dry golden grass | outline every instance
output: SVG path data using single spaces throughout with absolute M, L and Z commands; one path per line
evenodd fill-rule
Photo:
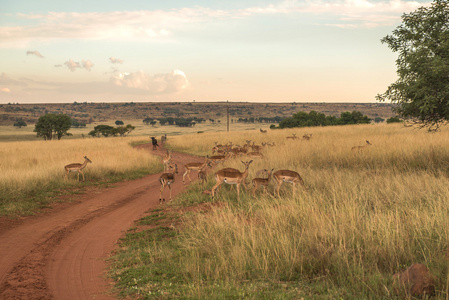
M 87 139 L 51 141 L 16 142 L 2 143 L 0 150 L 0 170 L 0 191 L 1 189 L 0 203 L 3 208 L 1 214 L 15 213 L 16 208 L 34 196 L 41 191 L 49 191 L 71 186 L 78 185 L 76 173 L 70 173 L 68 182 L 64 180 L 64 166 L 71 163 L 83 163 L 85 155 L 92 161 L 84 170 L 86 181 L 97 182 L 107 181 L 116 176 L 133 176 L 129 174 L 144 172 L 148 173 L 160 170 L 160 162 L 158 158 L 149 155 L 147 151 L 138 150 L 131 147 L 130 143 L 145 140 L 141 138 L 120 138 L 100 139 Z
M 209 213 L 185 217 L 186 230 L 182 232 L 180 244 L 183 248 L 182 268 L 186 268 L 190 277 L 214 281 L 269 280 L 268 281 L 305 279 L 323 281 L 328 285 L 344 286 L 348 297 L 391 297 L 391 275 L 404 269 L 415 262 L 425 263 L 439 279 L 437 288 L 439 297 L 447 296 L 447 263 L 446 252 L 449 246 L 449 220 L 447 216 L 449 204 L 449 128 L 435 134 L 394 125 L 361 125 L 355 126 L 313 128 L 270 131 L 265 136 L 257 132 L 224 133 L 174 138 L 169 142 L 172 147 L 204 154 L 210 152 L 213 142 L 243 144 L 247 138 L 258 142 L 273 141 L 279 146 L 264 149 L 265 159 L 256 159 L 250 168 L 249 179 L 253 178 L 256 170 L 263 168 L 288 169 L 298 171 L 304 179 L 306 189 L 299 188 L 294 196 L 290 184 L 284 183 L 281 190 L 281 198 L 273 198 L 274 183 L 269 189 L 271 195 L 265 196 L 259 191 L 257 198 L 252 198 L 249 191 L 237 203 L 235 190 L 221 189 L 218 200 L 228 204 Z M 224 167 L 234 167 L 243 170 L 243 157 L 225 162 Z M 313 133 L 311 141 L 285 139 L 294 132 L 300 137 L 305 133 Z M 353 146 L 364 145 L 366 139 L 373 145 L 360 152 L 350 151 Z M 178 204 L 196 197 L 188 194 L 176 200 Z M 196 195 L 197 201 L 204 201 L 207 196 Z M 215 180 L 210 176 L 208 188 L 215 184 Z

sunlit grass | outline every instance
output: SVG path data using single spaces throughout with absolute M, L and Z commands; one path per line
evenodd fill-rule
M 189 212 L 178 215 L 182 223 L 175 237 L 156 243 L 149 243 L 125 252 L 132 253 L 127 266 L 117 267 L 114 271 L 127 294 L 154 295 L 159 298 L 183 295 L 188 298 L 218 298 L 235 297 L 234 290 L 242 292 L 252 288 L 252 293 L 243 298 L 257 299 L 263 294 L 267 299 L 330 298 L 359 299 L 393 298 L 392 275 L 417 262 L 426 264 L 437 277 L 437 298 L 447 298 L 447 264 L 446 252 L 449 245 L 449 181 L 448 177 L 449 145 L 449 128 L 433 134 L 396 125 L 364 125 L 283 130 L 272 130 L 264 135 L 257 131 L 195 135 L 172 138 L 169 142 L 174 149 L 208 155 L 214 142 L 242 144 L 251 139 L 258 144 L 266 141 L 275 142 L 277 146 L 264 148 L 265 159 L 255 159 L 250 168 L 249 179 L 253 178 L 257 170 L 264 168 L 287 169 L 298 171 L 305 181 L 305 189 L 298 188 L 296 194 L 292 196 L 292 187 L 287 183 L 283 184 L 280 198 L 273 197 L 274 183 L 269 187 L 269 195 L 263 195 L 260 189 L 255 199 L 246 191 L 238 202 L 235 191 L 223 186 L 214 203 L 209 196 L 201 194 L 202 188 L 197 184 L 192 185 L 191 189 L 170 203 L 170 208 L 185 209 Z M 125 288 L 127 280 L 119 275 L 125 273 L 146 283 L 133 285 L 133 289 Z M 232 167 L 243 170 L 243 156 L 215 168 Z M 311 141 L 285 139 L 294 132 L 300 137 L 305 133 L 313 133 Z M 360 152 L 351 152 L 351 147 L 364 144 L 367 139 L 373 145 Z M 170 266 L 167 277 L 155 280 L 154 275 L 165 266 Z M 190 210 L 188 206 L 201 206 L 209 202 L 208 209 Z M 216 183 L 211 174 L 206 188 L 210 189 Z M 274 295 L 264 289 L 269 284 Z M 145 270 L 137 276 L 136 269 Z
M 92 161 L 83 171 L 88 184 L 100 184 L 104 182 L 140 176 L 161 170 L 160 159 L 152 156 L 148 152 L 131 147 L 130 143 L 142 140 L 142 138 L 95 138 L 89 139 L 50 141 L 16 142 L 2 143 L 0 150 L 0 191 L 0 214 L 27 214 L 41 204 L 34 204 L 35 197 L 45 197 L 41 194 L 50 194 L 64 188 L 71 188 L 81 185 L 77 180 L 77 173 L 70 173 L 68 180 L 64 180 L 64 166 L 71 163 L 83 163 L 85 155 Z

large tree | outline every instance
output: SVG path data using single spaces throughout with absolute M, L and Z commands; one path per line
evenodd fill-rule
M 436 130 L 442 124 L 449 122 L 449 0 L 436 0 L 429 6 L 420 8 L 413 12 L 402 15 L 402 24 L 395 29 L 391 35 L 387 35 L 380 41 L 387 44 L 392 51 L 399 53 L 396 61 L 398 78 L 396 82 L 392 83 L 388 88 L 385 93 L 377 95 L 377 99 L 381 101 L 390 101 L 397 104 L 394 109 L 398 115 L 408 121 Z
M 42 137 L 46 140 L 51 140 L 56 137 L 59 141 L 64 135 L 72 135 L 67 132 L 71 127 L 72 122 L 70 116 L 61 114 L 47 114 L 40 117 L 37 122 L 35 126 L 34 132 L 36 132 L 38 137 Z

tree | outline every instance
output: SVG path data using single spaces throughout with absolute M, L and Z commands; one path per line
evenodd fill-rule
M 123 126 L 124 124 L 124 122 L 120 120 L 116 120 L 115 123 L 115 125 L 119 126 Z
M 46 140 L 51 140 L 56 137 L 59 141 L 64 135 L 72 135 L 67 132 L 71 127 L 72 122 L 70 116 L 62 114 L 47 114 L 40 117 L 37 122 L 35 126 L 34 132 L 36 132 L 38 137 L 42 137 Z
M 390 118 L 386 120 L 387 125 L 388 124 L 393 123 L 398 123 L 403 121 L 399 118 L 397 117 L 390 117 Z
M 25 121 L 21 120 L 16 120 L 18 121 L 14 123 L 13 126 L 18 127 L 20 128 L 28 126 L 27 125 L 27 123 Z
M 398 57 L 396 61 L 398 80 L 388 87 L 385 93 L 376 96 L 379 101 L 390 101 L 398 105 L 393 109 L 399 116 L 408 121 L 433 130 L 437 130 L 441 124 L 449 122 L 449 0 L 436 0 L 428 7 L 422 7 L 411 13 L 402 15 L 402 24 L 395 29 L 392 34 L 383 38 L 381 42 L 386 43 L 393 52 L 398 52 Z

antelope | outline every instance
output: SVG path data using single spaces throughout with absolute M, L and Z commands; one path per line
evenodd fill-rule
M 350 149 L 353 151 L 361 151 L 365 148 L 371 145 L 373 145 L 367 140 L 366 139 L 366 144 L 362 146 L 355 146 Z
M 212 199 L 214 199 L 216 189 L 220 187 L 223 183 L 232 184 L 236 184 L 237 188 L 237 193 L 238 201 L 240 201 L 239 195 L 240 193 L 240 184 L 244 183 L 245 180 L 248 175 L 249 170 L 249 166 L 254 160 L 244 162 L 240 161 L 246 166 L 244 172 L 240 172 L 238 169 L 228 168 L 222 169 L 215 173 L 216 184 L 212 187 L 211 191 L 212 195 Z
M 295 139 L 299 138 L 295 136 L 297 135 L 293 133 L 292 136 L 288 136 L 285 138 L 290 139 Z
M 81 172 L 83 179 L 83 183 L 85 180 L 84 174 L 82 171 L 87 165 L 87 163 L 92 163 L 92 161 L 86 156 L 84 156 L 85 161 L 81 164 L 82 163 L 75 163 L 69 164 L 64 167 L 65 171 L 66 171 L 65 178 L 66 179 L 68 180 L 68 174 L 71 172 L 78 172 L 78 182 L 79 180 L 79 175 Z
M 165 133 L 162 137 L 161 135 L 161 143 L 164 144 L 165 144 L 165 143 L 167 139 L 167 135 Z
M 263 186 L 264 188 L 264 193 L 266 193 L 268 185 L 269 185 L 272 173 L 274 169 L 269 170 L 271 171 L 265 170 L 264 171 L 268 172 L 267 174 L 267 178 L 255 178 L 252 180 L 253 188 L 252 193 L 254 197 L 256 196 L 255 192 L 259 186 Z
M 192 170 L 196 170 L 199 172 L 201 171 L 207 166 L 211 167 L 210 161 L 208 157 L 207 157 L 205 161 L 202 163 L 197 162 L 193 163 L 189 163 L 185 165 L 184 164 L 185 172 L 183 175 L 183 185 L 185 181 L 185 176 L 187 175 L 188 179 L 189 177 L 190 182 L 192 181 L 189 175 Z M 199 178 L 199 173 L 198 176 Z
M 312 134 L 304 134 L 302 138 L 304 140 L 310 140 L 312 138 Z
M 295 192 L 296 184 L 298 183 L 303 186 L 304 186 L 304 182 L 300 175 L 297 172 L 289 170 L 279 170 L 275 172 L 274 171 L 273 176 L 277 183 L 276 194 L 277 192 L 278 197 L 280 197 L 279 192 L 281 186 L 283 182 L 293 183 L 293 195 Z
M 165 202 L 165 198 L 163 199 L 162 200 L 162 195 L 163 191 L 167 185 L 169 187 L 170 197 L 170 202 L 171 200 L 171 187 L 173 183 L 174 185 L 175 179 L 175 174 L 178 174 L 178 170 L 177 165 L 176 163 L 173 168 L 170 164 L 169 169 L 173 169 L 172 170 L 171 172 L 166 172 L 161 175 L 159 179 L 160 185 L 161 183 L 160 196 L 160 201 L 159 203 Z
M 204 186 L 204 183 L 207 182 L 207 174 L 205 170 L 205 167 L 203 167 L 203 168 L 199 170 L 198 175 L 198 179 L 201 183 L 202 186 Z M 209 164 L 208 166 L 210 166 Z
M 209 160 L 212 162 L 216 164 L 224 162 L 230 155 L 229 152 L 225 152 L 225 154 L 223 155 L 217 155 L 209 157 Z
M 163 158 L 164 171 L 167 171 L 169 169 L 169 165 L 171 161 L 172 157 L 173 150 L 167 150 L 166 153 Z
M 267 130 L 264 130 L 260 128 L 260 132 L 263 133 L 267 133 Z

